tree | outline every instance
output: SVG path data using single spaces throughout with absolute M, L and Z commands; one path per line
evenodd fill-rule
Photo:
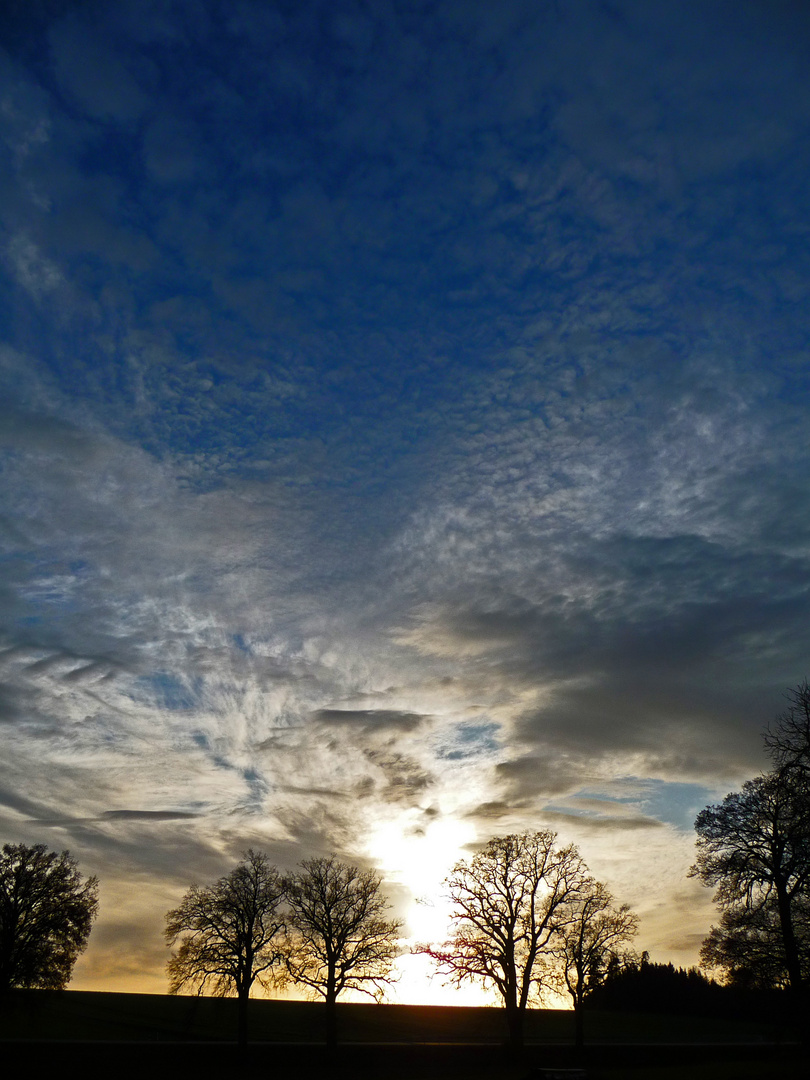
M 379 1001 L 392 980 L 392 967 L 398 952 L 398 938 L 402 922 L 384 917 L 389 903 L 381 891 L 381 881 L 373 870 L 360 871 L 357 867 L 340 862 L 334 857 L 316 858 L 301 862 L 301 871 L 284 879 L 290 910 L 290 940 L 286 966 L 291 978 L 323 998 L 326 1008 L 326 1033 L 328 1046 L 337 1042 L 336 1001 L 346 989 L 360 991 Z
M 59 854 L 48 851 L 44 845 L 27 846 L 5 844 L 0 859 L 0 993 L 15 988 L 63 989 L 69 983 L 76 960 L 86 946 L 98 906 L 98 881 L 95 876 L 83 880 L 75 861 L 67 850 Z
M 806 681 L 787 691 L 788 707 L 763 733 L 765 747 L 773 763 L 772 771 L 744 784 L 742 792 L 729 794 L 720 806 L 708 807 L 697 818 L 699 858 L 692 870 L 708 884 L 718 886 L 716 899 L 722 908 L 720 926 L 713 927 L 701 950 L 704 963 L 723 968 L 730 983 L 758 988 L 788 986 L 797 999 L 806 989 L 810 966 L 810 684 Z
M 715 901 L 728 916 L 727 929 L 740 926 L 740 920 L 744 915 L 752 926 L 766 917 L 778 919 L 780 943 L 789 987 L 798 994 L 802 986 L 802 954 L 800 909 L 805 909 L 810 885 L 810 839 L 807 828 L 807 807 L 803 787 L 794 783 L 793 771 L 780 768 L 745 783 L 741 792 L 729 793 L 720 805 L 706 807 L 696 818 L 698 856 L 690 874 L 699 876 L 706 885 L 716 887 Z
M 752 908 L 741 902 L 728 907 L 722 912 L 719 926 L 712 927 L 701 948 L 701 963 L 708 968 L 720 969 L 725 973 L 727 985 L 743 990 L 768 990 L 789 988 L 789 980 L 781 925 L 777 904 L 773 900 Z M 792 918 L 799 949 L 799 962 L 803 986 L 810 975 L 810 903 L 805 895 L 793 903 Z
M 795 773 L 804 774 L 802 779 L 806 781 L 810 770 L 810 685 L 805 678 L 802 683 L 785 693 L 789 703 L 787 710 L 778 717 L 773 724 L 769 725 L 763 736 L 766 748 L 772 759 L 776 768 L 789 770 Z
M 494 838 L 469 862 L 459 861 L 445 882 L 453 907 L 451 915 L 455 928 L 451 938 L 439 947 L 420 945 L 418 951 L 433 958 L 439 968 L 455 985 L 471 980 L 494 986 L 502 997 L 512 1048 L 522 1047 L 525 1010 L 541 976 L 541 960 L 548 955 L 569 917 L 569 907 L 582 892 L 588 874 L 575 846 L 557 847 L 556 834 L 548 830 L 531 833 Z
M 178 908 L 167 912 L 165 934 L 168 946 L 180 945 L 167 964 L 170 994 L 176 994 L 189 986 L 201 994 L 208 988 L 217 996 L 236 995 L 238 1002 L 238 1039 L 241 1046 L 247 1042 L 247 1004 L 254 981 L 265 987 L 275 981 L 275 974 L 282 964 L 285 924 L 283 905 L 285 895 L 283 883 L 278 873 L 263 854 L 248 850 L 233 871 L 207 887 L 191 886 Z
M 653 963 L 645 951 L 639 958 L 626 954 L 609 961 L 604 979 L 586 995 L 586 1008 L 610 1011 L 651 1012 L 705 1016 L 733 1014 L 746 1008 L 738 993 L 709 979 L 697 968 L 675 968 L 673 963 Z
M 617 907 L 613 896 L 605 884 L 589 877 L 567 906 L 566 919 L 551 954 L 556 964 L 557 983 L 563 985 L 571 997 L 575 1016 L 575 1043 L 578 1049 L 584 1045 L 584 1003 L 586 995 L 600 983 L 606 974 L 611 960 L 619 957 L 619 946 L 630 940 L 637 933 L 638 917 L 625 905 Z

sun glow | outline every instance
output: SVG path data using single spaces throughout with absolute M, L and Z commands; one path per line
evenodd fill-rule
M 429 957 L 411 954 L 409 950 L 419 943 L 439 943 L 446 939 L 450 931 L 450 906 L 443 884 L 453 866 L 464 854 L 465 846 L 475 838 L 471 825 L 449 818 L 439 818 L 425 825 L 417 825 L 401 818 L 378 825 L 369 838 L 369 852 L 387 882 L 405 887 L 412 896 L 410 904 L 403 913 L 406 921 L 403 946 L 406 951 L 399 961 L 399 980 L 390 997 L 399 1003 L 410 1003 L 459 1006 L 493 1004 L 493 997 L 480 986 L 469 984 L 459 989 L 448 986 L 442 976 L 436 974 L 435 966 Z
M 369 837 L 369 849 L 375 863 L 386 878 L 408 888 L 417 902 L 416 909 L 424 912 L 443 898 L 443 882 L 454 864 L 462 855 L 464 846 L 475 838 L 472 827 L 450 818 L 438 818 L 426 825 L 414 826 L 400 819 L 380 824 Z M 413 922 L 409 916 L 409 927 L 413 932 L 425 922 L 424 918 L 415 916 Z

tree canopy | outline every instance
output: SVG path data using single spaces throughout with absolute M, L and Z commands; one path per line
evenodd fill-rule
M 755 921 L 769 911 L 778 915 L 781 943 L 788 982 L 795 989 L 801 985 L 802 978 L 796 909 L 810 882 L 810 851 L 804 831 L 799 825 L 803 812 L 796 806 L 797 794 L 790 781 L 780 770 L 746 782 L 740 792 L 732 792 L 718 805 L 706 807 L 696 818 L 698 853 L 693 871 L 708 885 L 716 888 L 715 899 L 723 911 L 731 913 L 725 927 L 738 926 L 745 912 Z
M 768 726 L 763 737 L 768 752 L 777 768 L 786 768 L 798 772 L 810 773 L 810 683 L 805 679 L 802 683 L 786 692 L 789 707 Z
M 98 907 L 98 881 L 94 876 L 83 880 L 75 860 L 67 850 L 61 853 L 49 852 L 44 845 L 25 846 L 5 844 L 0 857 L 0 992 L 15 988 L 63 989 L 69 983 L 76 960 L 86 946 Z
M 621 946 L 634 937 L 638 928 L 638 916 L 626 905 L 618 906 L 612 894 L 605 884 L 589 877 L 583 883 L 567 906 L 566 916 L 551 950 L 552 977 L 556 976 L 556 982 L 565 987 L 571 999 L 575 1013 L 575 1033 L 577 1046 L 582 1046 L 584 1040 L 583 1009 L 585 998 L 605 977 L 611 962 L 620 955 Z
M 740 995 L 713 981 L 696 967 L 685 969 L 672 964 L 651 962 L 646 952 L 639 957 L 627 955 L 610 960 L 603 980 L 589 991 L 586 998 L 586 1008 L 611 1011 L 650 1012 L 701 1015 L 718 1015 L 742 1008 Z
M 246 1041 L 247 1001 L 254 982 L 269 986 L 282 964 L 285 923 L 283 904 L 285 893 L 283 883 L 277 871 L 262 854 L 249 849 L 234 870 L 207 887 L 191 886 L 178 907 L 167 912 L 165 934 L 168 946 L 179 945 L 167 964 L 171 995 L 189 987 L 200 993 L 207 989 L 219 996 L 236 995 L 239 1000 L 239 1041 Z
M 723 970 L 729 984 L 743 990 L 760 990 L 783 989 L 790 987 L 783 933 L 777 905 L 772 899 L 755 907 L 750 907 L 743 903 L 733 904 L 722 911 L 719 926 L 713 927 L 701 947 L 701 962 L 705 967 Z M 792 920 L 798 947 L 800 971 L 803 985 L 810 977 L 810 900 L 804 895 L 794 900 L 792 907 Z
M 419 951 L 435 959 L 439 970 L 457 985 L 471 979 L 496 987 L 503 1001 L 513 1047 L 522 1045 L 524 1012 L 542 975 L 541 959 L 551 954 L 556 937 L 570 917 L 570 905 L 581 895 L 588 877 L 587 869 L 574 845 L 558 846 L 556 834 L 548 830 L 494 838 L 469 861 L 459 861 L 445 882 L 452 905 L 453 936 L 441 946 L 421 945 Z
M 364 871 L 331 857 L 304 860 L 300 870 L 284 879 L 290 911 L 290 935 L 287 964 L 290 977 L 323 998 L 327 1007 L 327 1041 L 333 1044 L 336 1039 L 336 1021 L 335 1004 L 339 995 L 347 990 L 356 990 L 380 1000 L 392 978 L 392 968 L 398 952 L 400 921 L 387 918 L 388 901 L 381 890 L 381 881 L 373 869 Z
M 715 898 L 721 909 L 720 926 L 713 927 L 703 947 L 703 961 L 722 967 L 730 978 L 750 980 L 755 970 L 759 986 L 766 978 L 773 987 L 784 983 L 798 993 L 808 978 L 810 882 L 810 689 L 806 681 L 788 693 L 789 707 L 764 733 L 765 744 L 774 764 L 773 770 L 744 783 L 741 791 L 728 794 L 720 804 L 706 807 L 696 818 L 698 856 L 691 872 L 716 889 Z

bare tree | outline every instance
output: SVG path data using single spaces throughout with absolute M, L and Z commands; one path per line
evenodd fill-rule
M 398 940 L 401 922 L 384 917 L 389 905 L 381 890 L 381 881 L 373 870 L 364 871 L 331 857 L 304 860 L 300 872 L 287 876 L 285 884 L 290 910 L 290 937 L 287 965 L 291 978 L 323 998 L 326 1008 L 326 1042 L 333 1047 L 337 1040 L 337 998 L 346 990 L 357 990 L 380 1001 L 392 980 L 392 967 L 398 952 Z
M 67 850 L 60 853 L 48 852 L 44 845 L 27 846 L 5 844 L 0 857 L 0 993 L 16 988 L 64 989 L 70 980 L 76 960 L 86 946 L 98 906 L 98 881 L 95 876 L 83 880 L 75 860 Z
M 786 769 L 803 773 L 806 783 L 810 772 L 810 685 L 806 680 L 786 693 L 789 704 L 787 709 L 768 726 L 764 734 L 764 740 L 766 748 L 778 769 Z
M 575 1016 L 575 1043 L 578 1049 L 584 1045 L 584 1000 L 589 991 L 599 984 L 605 975 L 612 959 L 620 957 L 620 946 L 637 934 L 638 918 L 626 905 L 617 907 L 613 896 L 605 884 L 589 877 L 567 906 L 566 919 L 552 951 L 557 985 L 563 985 L 571 997 Z
M 188 987 L 201 994 L 208 989 L 217 996 L 236 996 L 238 1000 L 238 1039 L 241 1046 L 247 1042 L 247 1004 L 254 981 L 265 987 L 275 982 L 282 964 L 285 927 L 283 883 L 276 870 L 263 854 L 248 850 L 232 872 L 207 887 L 191 886 L 178 908 L 167 912 L 165 934 L 168 946 L 180 945 L 167 964 L 170 982 L 169 993 L 176 994 Z
M 455 926 L 453 936 L 441 946 L 422 945 L 416 950 L 433 958 L 440 972 L 446 974 L 455 985 L 471 980 L 496 987 L 504 1003 L 511 1045 L 517 1050 L 522 1046 L 524 1013 L 541 975 L 541 960 L 548 954 L 568 917 L 568 906 L 579 896 L 588 877 L 585 866 L 575 846 L 558 847 L 556 833 L 549 831 L 538 832 L 494 838 L 469 862 L 459 861 L 445 882 L 453 907 L 451 918 Z

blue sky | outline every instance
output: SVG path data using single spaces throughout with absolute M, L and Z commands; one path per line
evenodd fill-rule
M 5 5 L 0 20 L 0 507 L 1 837 L 70 848 L 102 881 L 102 915 L 73 985 L 165 990 L 162 916 L 189 884 L 222 874 L 250 844 L 286 866 L 329 852 L 379 865 L 398 910 L 415 925 L 413 897 L 431 895 L 456 858 L 493 834 L 547 826 L 579 844 L 592 869 L 641 912 L 640 944 L 658 958 L 691 964 L 713 917 L 708 893 L 688 878 L 694 812 L 764 767 L 759 733 L 807 673 L 810 495 L 808 304 L 810 205 L 809 11 L 795 2 L 499 2 L 30 2 Z

